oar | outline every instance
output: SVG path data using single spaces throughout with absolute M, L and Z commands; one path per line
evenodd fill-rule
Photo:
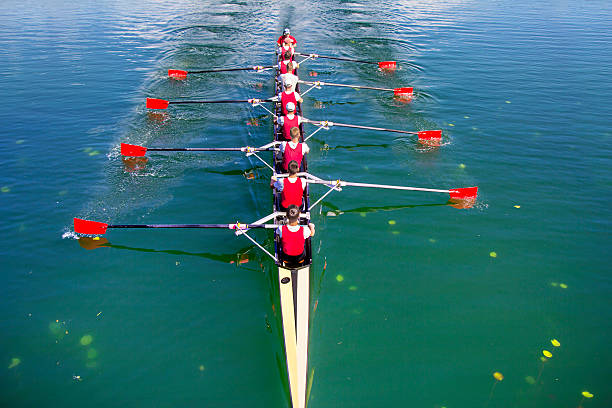
M 393 92 L 397 96 L 407 97 L 412 96 L 413 92 L 413 87 L 387 88 L 376 87 L 353 85 L 333 83 L 318 81 L 315 82 L 299 80 L 298 82 L 308 85 L 327 86 L 345 87 L 349 88 L 362 89 L 377 90 Z
M 187 71 L 188 70 L 170 69 L 168 71 L 168 76 L 175 79 L 185 79 L 188 74 L 212 73 L 217 72 L 242 71 L 253 70 L 259 72 L 263 71 L 267 69 L 275 68 L 275 66 L 250 66 L 252 67 L 231 68 L 211 69 L 207 70 Z
M 276 228 L 280 225 L 272 224 L 243 224 L 239 223 L 227 224 L 109 224 L 76 218 L 74 218 L 74 224 L 75 232 L 82 234 L 87 234 L 100 235 L 105 234 L 108 228 L 128 228 L 132 229 L 139 228 L 213 228 L 239 230 L 258 228 L 262 228 L 271 229 Z
M 336 126 L 370 130 L 391 132 L 418 135 L 418 139 L 422 142 L 426 143 L 437 141 L 438 143 L 441 139 L 442 130 L 411 131 L 407 131 L 383 128 L 366 126 L 348 124 L 326 121 L 312 121 L 312 120 L 308 122 L 319 126 L 326 127 Z
M 161 99 L 151 98 L 147 98 L 146 103 L 146 107 L 150 109 L 166 109 L 171 104 L 197 104 L 236 103 L 253 103 L 254 99 L 238 100 L 229 100 L 189 101 L 169 101 Z M 256 100 L 262 102 L 271 101 L 264 98 L 264 100 Z
M 226 151 L 239 151 L 249 153 L 260 151 L 271 151 L 275 149 L 273 147 L 263 148 L 245 147 L 223 148 L 225 147 L 217 148 L 148 148 L 143 146 L 121 143 L 121 153 L 123 156 L 136 157 L 140 157 L 145 155 L 147 151 L 181 152 L 181 151 L 190 152 L 203 152 Z
M 324 184 L 329 186 L 340 187 L 348 186 L 387 189 L 401 190 L 418 191 L 442 193 L 446 193 L 450 195 L 450 199 L 461 200 L 475 200 L 477 196 L 478 187 L 455 188 L 449 190 L 425 188 L 402 186 L 375 184 L 351 182 L 338 180 L 334 181 L 330 181 L 314 179 L 307 179 L 307 183 Z
M 387 70 L 394 70 L 396 67 L 396 61 L 388 61 L 376 62 L 352 59 L 341 57 L 326 56 L 317 54 L 311 54 L 295 52 L 295 54 L 307 57 L 317 58 L 321 58 L 346 61 L 360 63 L 378 65 L 380 69 Z

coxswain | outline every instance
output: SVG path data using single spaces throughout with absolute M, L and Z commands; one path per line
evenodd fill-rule
M 296 160 L 289 161 L 288 168 L 289 176 L 279 180 L 276 175 L 273 175 L 271 179 L 271 187 L 274 187 L 277 191 L 281 193 L 281 203 L 280 201 L 281 210 L 286 210 L 291 205 L 295 205 L 301 208 L 303 200 L 303 194 L 306 187 L 306 180 L 299 178 L 297 174 L 299 171 L 299 165 Z
M 293 127 L 298 127 L 303 123 L 309 121 L 301 116 L 295 114 L 295 103 L 289 102 L 286 107 L 287 115 L 281 116 L 276 118 L 276 122 L 282 127 L 282 135 L 285 140 L 291 140 L 291 136 L 290 132 Z
M 277 43 L 279 47 L 283 45 L 285 41 L 285 39 L 290 39 L 291 42 L 294 47 L 297 45 L 297 41 L 294 37 L 290 35 L 290 30 L 289 28 L 285 28 L 282 35 L 278 38 Z
M 280 144 L 279 148 L 283 158 L 282 163 L 282 167 L 284 171 L 288 171 L 288 165 L 292 160 L 296 161 L 300 168 L 304 155 L 309 154 L 309 148 L 307 144 L 303 142 L 301 143 L 299 142 L 301 135 L 300 129 L 298 127 L 294 127 L 290 129 L 291 141 L 284 141 Z
M 280 101 L 283 115 L 287 115 L 288 113 L 286 106 L 291 101 L 296 107 L 298 103 L 304 102 L 298 92 L 296 92 L 292 84 L 288 82 L 284 84 L 285 90 L 278 95 L 277 100 Z
M 299 225 L 300 209 L 295 205 L 290 205 L 287 210 L 286 215 L 288 219 L 288 224 L 278 227 L 277 232 L 280 238 L 282 250 L 283 259 L 287 264 L 294 265 L 298 265 L 303 262 L 306 256 L 306 239 L 315 235 L 315 227 L 312 222 L 307 225 Z

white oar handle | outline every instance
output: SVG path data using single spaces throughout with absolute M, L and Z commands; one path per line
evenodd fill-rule
M 390 189 L 399 190 L 420 191 L 431 192 L 446 193 L 450 193 L 450 190 L 435 189 L 414 187 L 400 186 L 391 185 L 375 184 L 366 183 L 350 182 L 338 180 L 333 181 L 329 180 L 305 180 L 309 183 L 319 184 L 323 184 L 331 186 L 338 186 L 342 187 L 347 186 L 374 188 Z

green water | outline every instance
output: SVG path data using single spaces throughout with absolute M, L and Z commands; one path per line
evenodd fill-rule
M 311 282 L 310 407 L 577 407 L 586 389 L 595 395 L 583 407 L 610 407 L 612 287 L 609 266 L 612 136 L 610 132 L 612 15 L 609 2 L 444 1 L 372 2 L 321 1 L 280 6 L 273 2 L 38 2 L 9 0 L 0 13 L 1 86 L 4 104 L 0 116 L 2 171 L 0 177 L 2 276 L 0 318 L 0 388 L 4 406 L 286 407 L 288 400 L 277 289 L 272 262 L 248 241 L 221 230 L 110 230 L 104 248 L 83 250 L 72 232 L 72 216 L 112 223 L 221 223 L 254 221 L 270 212 L 269 172 L 254 159 L 231 153 L 199 154 L 150 154 L 145 171 L 128 172 L 118 153 L 121 141 L 154 147 L 253 146 L 269 143 L 272 125 L 265 111 L 238 104 L 171 107 L 164 117 L 151 116 L 143 106 L 146 96 L 168 99 L 241 99 L 270 96 L 274 88 L 270 73 L 241 72 L 191 76 L 185 82 L 169 81 L 167 68 L 200 69 L 271 64 L 274 40 L 289 25 L 302 51 L 376 61 L 397 59 L 400 69 L 393 74 L 382 74 L 370 66 L 322 60 L 303 65 L 301 76 L 324 81 L 385 87 L 414 86 L 417 97 L 406 105 L 382 93 L 327 87 L 309 92 L 303 105 L 306 118 L 409 130 L 443 129 L 445 146 L 423 151 L 412 136 L 335 128 L 311 138 L 310 171 L 321 178 L 446 189 L 479 185 L 477 206 L 459 211 L 434 194 L 348 188 L 328 196 L 313 218 L 317 226 Z M 271 250 L 270 236 L 258 231 L 253 235 Z M 318 198 L 326 189 L 315 185 L 311 195 Z M 542 350 L 554 355 L 542 363 Z M 504 374 L 497 385 L 493 372 Z M 253 180 L 242 175 L 254 169 Z

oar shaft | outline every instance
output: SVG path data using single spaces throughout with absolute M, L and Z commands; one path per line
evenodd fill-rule
M 379 90 L 384 91 L 394 91 L 394 89 L 377 87 L 364 86 L 356 85 L 343 84 L 324 82 L 319 82 L 322 86 L 327 86 L 325 85 L 340 87 L 354 88 L 361 89 Z M 303 83 L 309 85 L 313 85 L 317 83 L 317 82 L 305 81 L 301 81 L 300 79 L 300 83 Z
M 379 64 L 376 62 L 352 59 L 341 57 L 326 56 L 322 55 L 316 54 L 316 57 L 319 58 L 347 61 L 361 63 L 377 65 Z M 309 56 L 310 54 L 296 52 L 296 54 L 303 56 Z
M 333 122 L 329 122 L 330 127 L 331 126 L 336 126 L 352 128 L 371 130 L 380 131 L 385 131 L 398 133 L 411 134 L 418 134 L 418 132 L 398 130 L 392 129 L 383 128 L 366 126 L 346 124 L 342 123 Z M 312 123 L 317 124 L 325 124 L 325 122 L 322 122 L 312 121 Z
M 203 101 L 169 101 L 169 104 L 203 104 L 208 103 L 212 104 L 217 103 L 243 103 L 250 102 L 250 100 L 246 99 L 248 100 L 225 100 Z
M 412 187 L 389 185 L 379 184 L 361 183 L 355 182 L 339 181 L 340 185 L 340 187 L 347 186 L 374 188 L 391 189 L 398 190 L 421 191 L 428 192 L 447 193 L 451 192 L 448 190 L 434 189 L 426 188 Z M 310 183 L 330 185 L 337 185 L 338 181 L 322 180 L 310 180 L 310 179 L 306 182 Z
M 204 70 L 192 71 L 188 71 L 188 73 L 192 74 L 207 73 L 220 72 L 239 71 L 250 70 L 267 69 L 274 68 L 274 66 L 250 66 L 252 67 L 232 68 L 226 68 L 214 69 Z
M 226 229 L 231 228 L 231 226 L 236 224 L 118 224 L 116 225 L 108 225 L 107 229 L 108 228 L 128 228 L 132 229 L 139 228 L 219 228 Z M 277 226 L 273 224 L 241 224 L 241 227 L 246 228 L 276 228 Z
M 147 148 L 147 151 L 178 151 L 176 152 L 185 151 L 193 152 L 202 151 L 246 151 L 245 148 L 238 147 L 236 148 Z M 251 151 L 269 151 L 274 150 L 274 148 L 250 148 Z

